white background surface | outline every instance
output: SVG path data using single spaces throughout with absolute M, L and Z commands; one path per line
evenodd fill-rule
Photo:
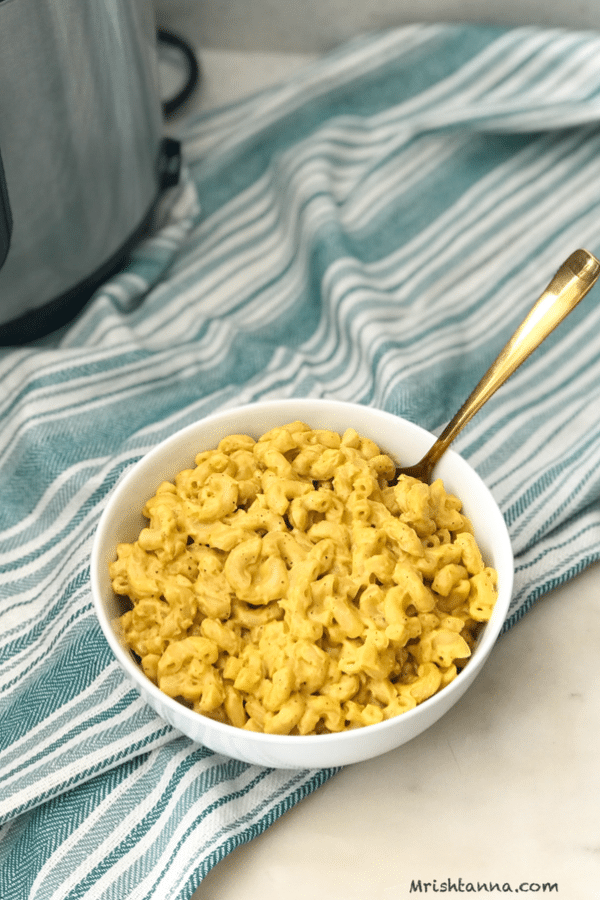
M 372 761 L 347 768 L 276 822 L 266 833 L 232 853 L 213 870 L 194 894 L 195 900 L 389 900 L 444 894 L 448 878 L 456 885 L 483 882 L 511 886 L 512 892 L 469 891 L 469 896 L 556 896 L 564 900 L 600 899 L 600 698 L 597 672 L 600 643 L 600 568 L 594 567 L 541 600 L 496 646 L 484 672 L 460 704 L 432 728 L 407 746 Z M 281 36 L 281 18 L 295 23 L 300 9 L 315 9 L 317 3 L 257 0 L 244 4 L 157 0 L 158 6 L 172 13 L 171 24 L 198 47 L 204 81 L 185 114 L 217 105 L 291 75 L 329 42 L 337 26 L 330 23 L 326 34 L 291 33 Z M 331 8 L 354 12 L 341 31 L 365 20 L 374 8 L 380 17 L 393 5 L 381 2 L 371 7 L 335 0 L 321 0 L 319 22 Z M 552 5 L 530 2 L 519 5 L 520 18 L 544 10 L 544 24 L 568 19 Z M 254 24 L 246 34 L 225 28 L 226 12 L 235 10 Z M 258 13 L 265 17 L 275 4 L 278 10 L 269 32 L 257 33 Z M 570 12 L 585 20 L 600 4 L 574 3 Z M 442 4 L 420 0 L 419 10 L 440 11 Z M 257 49 L 269 48 L 269 53 L 239 52 L 256 41 Z M 557 883 L 558 893 L 542 893 L 543 883 Z M 484 4 L 464 4 L 461 9 L 482 9 Z M 412 880 L 430 887 L 411 891 Z M 210 29 L 203 29 L 208 16 L 212 20 Z M 460 4 L 448 4 L 446 10 L 456 10 Z
M 198 35 L 204 47 L 261 51 L 320 52 L 359 32 L 419 21 L 469 21 L 494 24 L 564 26 L 576 28 L 597 27 L 600 20 L 600 0 L 504 0 L 500 3 L 489 0 L 365 0 L 154 0 L 159 15 L 170 22 L 173 28 L 192 30 Z

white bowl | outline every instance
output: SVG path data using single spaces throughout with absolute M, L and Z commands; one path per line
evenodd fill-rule
M 254 764 L 293 769 L 335 767 L 355 763 L 383 754 L 411 740 L 440 719 L 463 695 L 481 670 L 503 626 L 511 597 L 513 578 L 513 559 L 507 527 L 495 500 L 478 475 L 457 453 L 449 449 L 439 463 L 434 474 L 442 478 L 447 490 L 461 498 L 465 514 L 470 517 L 486 564 L 497 569 L 499 594 L 491 619 L 486 625 L 468 664 L 448 686 L 410 711 L 377 724 L 329 735 L 283 736 L 251 732 L 215 721 L 191 710 L 164 694 L 148 679 L 121 638 L 118 621 L 122 602 L 113 593 L 107 565 L 115 558 L 117 543 L 134 541 L 146 523 L 140 511 L 162 481 L 172 480 L 181 469 L 192 467 L 198 451 L 215 448 L 222 438 L 233 433 L 247 433 L 256 438 L 276 426 L 300 419 L 313 428 L 325 428 L 342 433 L 348 426 L 374 441 L 400 464 L 411 464 L 419 460 L 435 438 L 427 431 L 401 418 L 370 407 L 332 400 L 292 399 L 261 402 L 214 414 L 184 429 L 159 444 L 126 473 L 111 494 L 96 532 L 91 561 L 91 583 L 96 611 L 104 634 L 121 666 L 146 701 L 174 728 L 214 751 Z

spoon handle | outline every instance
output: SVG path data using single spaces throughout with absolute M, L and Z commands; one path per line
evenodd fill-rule
M 587 251 L 582 249 L 576 251 L 565 261 L 522 323 L 478 384 L 435 442 L 422 462 L 430 471 L 454 439 L 482 406 L 579 302 L 593 286 L 600 275 L 600 261 Z

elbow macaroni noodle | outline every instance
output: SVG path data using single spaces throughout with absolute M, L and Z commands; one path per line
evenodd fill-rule
M 144 672 L 166 694 L 215 719 L 242 728 L 269 733 L 302 735 L 335 732 L 376 723 L 411 709 L 450 683 L 468 660 L 482 624 L 489 619 L 496 599 L 496 572 L 485 564 L 459 500 L 446 492 L 440 479 L 429 485 L 404 475 L 392 486 L 395 464 L 371 441 L 348 429 L 343 435 L 294 422 L 267 432 L 257 441 L 246 435 L 232 435 L 196 457 L 194 468 L 180 472 L 172 483 L 163 482 L 143 510 L 149 522 L 133 544 L 120 544 L 110 570 L 114 592 L 130 599 L 131 607 L 120 619 L 127 644 L 141 660 Z

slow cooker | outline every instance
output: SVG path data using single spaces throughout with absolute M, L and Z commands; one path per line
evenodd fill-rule
M 79 311 L 97 286 L 120 265 L 147 228 L 160 191 L 177 179 L 179 145 L 163 137 L 163 115 L 158 76 L 157 34 L 151 0 L 0 0 L 0 345 L 26 342 L 60 327 Z

